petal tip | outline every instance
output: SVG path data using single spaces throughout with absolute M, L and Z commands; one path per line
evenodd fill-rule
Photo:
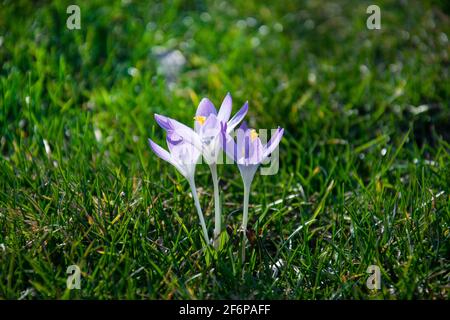
M 168 118 L 166 117 L 155 113 L 154 116 L 155 121 L 157 122 L 160 127 L 166 130 L 170 128 L 170 124 Z
M 148 137 L 148 142 L 151 149 L 155 149 L 154 148 L 155 143 L 149 138 Z

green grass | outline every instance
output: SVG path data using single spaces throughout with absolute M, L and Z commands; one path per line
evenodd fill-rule
M 366 8 L 373 1 L 290 1 L 283 3 L 252 1 L 174 1 L 148 4 L 102 1 L 81 1 L 81 30 L 66 29 L 68 1 L 42 1 L 32 6 L 26 1 L 1 1 L 0 11 L 0 299 L 113 299 L 221 299 L 225 298 L 286 299 L 446 299 L 450 298 L 450 163 L 449 8 L 445 1 L 414 1 L 403 4 L 393 1 L 376 1 L 381 8 L 382 30 L 366 29 Z M 233 95 L 234 111 L 249 99 L 250 109 L 247 119 L 254 128 L 275 128 L 278 124 L 287 130 L 280 146 L 280 172 L 274 176 L 257 176 L 252 188 L 249 227 L 256 231 L 256 242 L 247 248 L 247 264 L 240 265 L 239 237 L 224 235 L 227 241 L 222 251 L 204 250 L 201 231 L 187 182 L 168 164 L 156 158 L 147 145 L 148 136 L 163 144 L 164 136 L 152 117 L 157 112 L 190 123 L 200 98 L 207 96 L 218 106 L 228 90 Z M 241 222 L 243 189 L 236 166 L 220 166 L 224 224 L 236 230 Z M 180 50 L 188 62 L 169 88 L 157 57 L 159 49 Z M 211 235 L 213 227 L 212 183 L 207 165 L 198 166 L 196 180 Z M 67 266 L 77 263 L 83 272 L 81 290 L 66 290 Z M 365 287 L 368 265 L 379 265 L 382 275 L 382 290 L 373 292 Z M 284 265 L 274 279 L 270 265 L 282 258 Z M 44 139 L 51 149 L 47 154 Z

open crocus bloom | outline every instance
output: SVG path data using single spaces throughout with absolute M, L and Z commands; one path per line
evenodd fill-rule
M 245 116 L 248 110 L 248 103 L 246 102 L 242 108 L 230 119 L 232 107 L 232 102 L 231 95 L 228 93 L 224 99 L 218 113 L 210 100 L 206 98 L 202 99 L 197 109 L 195 117 L 194 130 L 174 119 L 160 115 L 155 114 L 155 119 L 160 126 L 165 129 L 169 138 L 175 141 L 181 140 L 190 144 L 200 150 L 208 164 L 216 163 L 221 146 L 220 132 L 223 125 L 227 128 L 227 133 L 230 133 L 241 121 Z
M 218 112 L 211 101 L 204 97 L 199 104 L 195 117 L 194 130 L 198 134 L 202 147 L 202 153 L 207 163 L 212 164 L 217 163 L 217 159 L 221 148 L 221 142 L 220 134 L 222 126 L 225 124 L 229 133 L 238 125 L 245 116 L 248 110 L 248 103 L 246 102 L 242 108 L 230 119 L 232 108 L 232 99 L 230 94 L 228 93 L 224 99 Z
M 214 244 L 215 249 L 220 249 L 221 219 L 221 212 L 217 166 L 221 149 L 237 164 L 244 183 L 244 193 L 242 227 L 243 235 L 243 262 L 245 258 L 245 236 L 247 228 L 249 199 L 251 183 L 258 168 L 273 152 L 279 144 L 285 129 L 278 128 L 266 145 L 263 144 L 256 130 L 247 128 L 245 121 L 236 133 L 236 140 L 230 135 L 245 116 L 248 110 L 248 102 L 230 119 L 232 108 L 232 99 L 229 92 L 224 99 L 218 112 L 209 99 L 203 98 L 200 102 L 195 115 L 194 129 L 187 126 L 173 119 L 161 115 L 155 114 L 155 120 L 167 133 L 167 140 L 168 151 L 158 145 L 149 139 L 150 146 L 157 156 L 170 163 L 188 180 L 202 228 L 205 241 L 210 243 L 206 226 L 196 190 L 195 181 L 195 168 L 202 155 L 210 168 L 213 182 L 215 211 Z
M 248 129 L 246 124 L 244 122 L 237 132 L 237 142 L 231 137 L 225 125 L 222 125 L 221 134 L 221 138 L 224 152 L 237 163 L 240 172 L 244 183 L 244 193 L 243 212 L 242 225 L 241 229 L 243 233 L 242 262 L 245 260 L 245 237 L 247 228 L 249 199 L 251 184 L 257 169 L 262 162 L 269 157 L 269 156 L 279 144 L 285 130 L 279 127 L 276 132 L 264 147 L 255 129 Z
M 156 155 L 162 159 L 170 163 L 188 180 L 202 228 L 204 238 L 207 244 L 209 243 L 209 239 L 203 214 L 200 205 L 195 184 L 195 171 L 196 165 L 201 155 L 200 151 L 189 142 L 191 139 L 195 140 L 196 138 L 195 133 L 189 128 L 177 122 L 175 125 L 181 125 L 180 129 L 178 132 L 173 129 L 174 124 L 170 121 L 165 121 L 166 119 L 157 118 L 158 123 L 166 130 L 167 134 L 167 138 L 166 138 L 169 151 L 164 149 L 150 139 L 149 140 L 150 146 Z
M 193 173 L 195 169 L 195 164 L 192 168 L 187 164 L 180 165 L 180 159 L 185 160 L 195 160 L 197 155 L 202 154 L 204 159 L 210 167 L 213 181 L 214 191 L 215 215 L 214 244 L 217 248 L 219 245 L 219 237 L 221 230 L 221 217 L 219 189 L 217 170 L 218 157 L 220 153 L 221 145 L 221 127 L 226 127 L 229 133 L 238 125 L 245 116 L 248 110 L 248 103 L 245 103 L 243 107 L 230 119 L 232 108 L 232 99 L 229 92 L 224 99 L 218 112 L 210 100 L 204 97 L 199 104 L 194 119 L 194 130 L 181 123 L 176 120 L 160 115 L 155 115 L 156 122 L 167 132 L 168 145 L 171 153 L 165 153 L 151 142 L 152 149 L 162 158 L 171 163 L 189 180 L 193 180 Z M 194 152 L 191 148 L 192 155 L 185 155 L 185 145 L 191 145 L 198 151 Z M 184 147 L 173 147 L 180 145 Z M 191 186 L 196 184 L 190 182 Z
M 236 136 L 236 143 L 229 133 L 229 130 L 224 126 L 222 126 L 221 133 L 223 149 L 228 156 L 236 162 L 240 171 L 245 184 L 250 185 L 258 166 L 267 159 L 276 148 L 280 142 L 285 130 L 279 127 L 268 143 L 264 147 L 256 131 L 257 130 L 247 128 L 245 121 L 237 131 Z
M 199 104 L 194 119 L 194 129 L 197 134 L 200 141 L 202 156 L 210 167 L 214 189 L 215 218 L 214 241 L 214 245 L 217 249 L 220 245 L 219 237 L 221 232 L 221 215 L 220 202 L 219 187 L 217 171 L 217 165 L 221 147 L 221 127 L 226 126 L 230 132 L 238 125 L 245 116 L 248 110 L 248 103 L 246 102 L 242 108 L 238 111 L 234 117 L 230 119 L 232 108 L 232 99 L 229 92 L 224 99 L 218 112 L 211 101 L 204 97 Z M 193 144 L 198 145 L 197 142 Z

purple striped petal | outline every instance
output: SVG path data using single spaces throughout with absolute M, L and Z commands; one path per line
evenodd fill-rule
M 150 139 L 148 139 L 150 147 L 157 156 L 166 161 L 174 165 L 173 159 L 172 158 L 169 152 L 164 149 Z
M 246 132 L 248 130 L 248 126 L 246 121 L 243 121 L 240 127 L 239 126 L 239 130 L 243 130 L 241 131 Z
M 161 115 L 155 114 L 155 119 L 160 126 L 167 131 L 168 138 L 174 141 L 181 139 L 193 145 L 201 150 L 201 143 L 200 139 L 196 133 L 193 129 L 185 125 L 174 119 Z
M 183 138 L 176 133 L 174 132 L 170 134 L 167 134 L 167 139 L 166 137 L 167 142 L 171 144 L 171 145 L 175 145 L 179 144 L 183 142 Z
M 221 129 L 220 140 L 222 148 L 226 155 L 235 162 L 236 162 L 237 156 L 237 146 L 232 137 L 227 133 L 226 124 L 221 122 Z
M 263 159 L 264 159 L 269 156 L 270 152 L 271 154 L 279 144 L 284 133 L 284 129 L 279 127 L 277 130 L 277 131 L 271 138 L 267 144 L 264 148 Z
M 248 111 L 248 102 L 246 102 L 242 108 L 233 116 L 231 120 L 228 121 L 228 132 L 230 133 L 241 121 L 244 118 Z
M 187 126 L 174 119 L 162 115 L 156 114 L 155 115 L 155 119 L 160 126 L 167 131 L 181 131 L 185 130 L 189 131 L 189 130 L 193 132 L 193 130 Z
M 263 147 L 260 139 L 259 138 L 255 138 L 252 142 L 250 138 L 250 150 L 248 158 L 246 160 L 248 164 L 253 165 L 257 165 L 261 163 L 263 159 L 263 152 L 264 148 Z
M 261 140 L 257 137 L 252 138 L 251 130 L 247 130 L 245 131 L 240 128 L 237 132 L 237 149 L 239 153 L 237 155 L 237 159 L 238 159 L 237 163 L 243 165 L 256 165 L 260 164 L 263 158 L 263 151 L 264 149 L 262 145 Z
M 168 162 L 171 161 L 171 157 L 168 151 L 167 151 L 154 142 L 149 138 L 148 140 L 151 148 L 156 155 L 162 159 Z
M 218 113 L 217 118 L 221 121 L 227 122 L 229 119 L 231 114 L 232 108 L 232 99 L 230 93 L 227 93 L 227 94 L 223 101 Z
M 155 114 L 154 117 L 156 121 L 160 127 L 166 130 L 171 130 L 173 129 L 170 122 L 170 118 L 157 114 Z

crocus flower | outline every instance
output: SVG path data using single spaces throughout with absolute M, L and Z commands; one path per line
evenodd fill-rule
M 188 181 L 200 221 L 200 222 L 205 240 L 209 245 L 209 239 L 203 214 L 200 205 L 196 189 L 195 180 L 194 178 L 196 165 L 201 155 L 200 151 L 192 145 L 189 141 L 196 139 L 196 133 L 191 129 L 179 123 L 174 124 L 176 125 L 180 124 L 181 128 L 176 132 L 173 127 L 174 125 L 171 118 L 168 122 L 163 120 L 167 120 L 170 118 L 159 118 L 159 116 L 155 116 L 157 121 L 167 132 L 167 144 L 169 151 L 164 149 L 150 139 L 149 142 L 151 148 L 157 156 L 173 165 Z
M 226 124 L 226 126 L 229 134 L 242 120 L 245 116 L 248 110 L 248 103 L 246 102 L 242 108 L 230 119 L 232 108 L 232 99 L 230 94 L 228 93 L 224 99 L 218 112 L 211 101 L 204 97 L 200 102 L 194 118 L 195 121 L 194 128 L 200 139 L 202 146 L 202 154 L 208 164 L 213 163 L 217 163 L 220 149 L 221 149 L 220 136 L 222 125 Z
M 246 102 L 242 108 L 230 119 L 232 108 L 232 99 L 229 92 L 225 97 L 218 112 L 211 101 L 204 97 L 199 104 L 194 119 L 194 129 L 200 140 L 202 154 L 205 160 L 209 165 L 213 181 L 214 192 L 215 212 L 214 244 L 217 249 L 219 245 L 219 238 L 221 230 L 221 216 L 219 188 L 217 173 L 217 167 L 218 157 L 220 153 L 221 146 L 221 142 L 220 134 L 222 126 L 226 126 L 229 133 L 241 122 L 248 110 L 248 103 Z M 198 141 L 194 141 L 193 145 L 198 145 Z
M 209 165 L 213 181 L 214 192 L 215 214 L 214 243 L 216 249 L 219 245 L 219 238 L 221 230 L 221 216 L 219 186 L 217 172 L 217 164 L 220 153 L 221 146 L 221 142 L 220 134 L 222 126 L 225 124 L 230 133 L 241 121 L 245 116 L 248 110 L 248 103 L 245 103 L 243 107 L 230 119 L 232 108 L 232 99 L 229 92 L 224 99 L 218 112 L 211 101 L 204 97 L 199 104 L 194 119 L 194 131 L 190 128 L 176 120 L 160 115 L 155 115 L 155 119 L 161 127 L 167 131 L 168 137 L 174 140 L 181 140 L 192 145 L 201 152 L 205 160 Z
M 244 239 L 246 234 L 248 219 L 248 207 L 251 184 L 257 169 L 262 162 L 266 160 L 279 144 L 285 130 L 279 127 L 268 143 L 264 147 L 261 141 L 256 130 L 247 128 L 245 121 L 237 131 L 236 143 L 229 133 L 226 126 L 222 126 L 221 133 L 223 148 L 226 154 L 236 162 L 242 177 L 244 186 L 244 196 L 243 213 L 242 228 Z M 243 260 L 245 256 L 243 246 Z

